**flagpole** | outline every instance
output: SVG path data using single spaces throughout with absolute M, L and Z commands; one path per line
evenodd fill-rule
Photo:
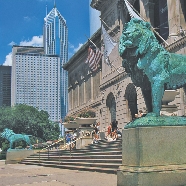
M 147 20 L 141 16 L 138 12 L 128 1 L 129 0 L 125 0 L 125 2 L 127 2 L 132 9 L 137 13 L 139 17 L 143 19 L 143 20 L 147 22 Z M 163 42 L 166 43 L 167 47 L 168 46 L 170 45 L 162 38 L 160 34 L 156 31 L 155 30 L 152 26 L 151 24 L 151 27 L 155 34 L 157 34 L 160 38 L 160 40 L 161 38 Z
M 109 64 L 113 67 L 114 67 L 116 71 L 120 74 L 122 72 L 118 72 L 120 71 L 111 63 Z M 90 39 L 85 35 L 90 42 L 97 48 L 98 48 L 94 42 L 92 41 L 90 40 L 92 39 Z
M 86 38 L 97 48 L 98 48 L 94 42 L 89 38 L 85 35 Z
M 101 18 L 100 16 L 101 23 L 102 21 L 110 31 L 111 30 L 112 34 L 113 32 L 115 36 L 117 34 L 109 28 L 109 27 Z

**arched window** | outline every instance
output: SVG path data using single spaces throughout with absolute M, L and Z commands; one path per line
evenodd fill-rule
M 137 95 L 135 86 L 131 83 L 130 82 L 127 86 L 125 93 L 125 97 L 127 101 L 128 105 L 127 104 L 128 108 L 128 109 L 130 113 L 129 114 L 131 118 L 131 121 L 134 117 L 135 119 L 135 114 L 138 113 L 137 106 Z
M 111 93 L 107 96 L 106 105 L 108 109 L 108 115 L 109 119 L 108 117 L 109 121 L 110 119 L 109 123 L 113 121 L 115 118 L 116 120 L 116 103 L 115 98 L 113 94 L 114 93 Z

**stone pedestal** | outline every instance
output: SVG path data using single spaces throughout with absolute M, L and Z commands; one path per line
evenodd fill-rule
M 92 127 L 79 127 L 79 133 L 78 138 L 80 139 L 76 141 L 76 149 L 80 149 L 89 144 L 91 144 L 93 139 L 92 138 L 92 131 L 95 129 Z
M 34 154 L 34 150 L 28 149 L 30 150 L 24 149 L 12 149 L 7 151 L 5 164 L 12 164 L 17 163 L 31 155 Z
M 163 127 L 145 127 L 135 128 L 123 129 L 122 142 L 122 164 L 119 168 L 117 175 L 117 186 L 175 186 L 186 185 L 186 126 L 167 126 Z

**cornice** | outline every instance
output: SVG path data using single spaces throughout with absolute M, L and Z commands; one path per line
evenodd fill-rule
M 100 11 L 100 8 L 102 4 L 105 0 L 92 0 L 91 4 L 90 5 L 91 7 L 95 9 Z
M 186 36 L 183 37 L 174 42 L 169 45 L 170 46 L 165 47 L 167 51 L 171 52 L 173 50 L 178 47 L 179 47 L 184 44 L 186 44 Z
M 91 100 L 85 104 L 82 105 L 77 107 L 70 110 L 69 110 L 68 114 L 75 114 L 81 111 L 86 108 L 94 108 L 102 104 L 102 97 L 101 96 L 96 99 L 94 100 Z
M 100 90 L 102 90 L 108 87 L 112 84 L 117 82 L 124 77 L 128 77 L 128 74 L 125 72 L 123 72 L 119 74 L 113 78 L 104 83 L 100 85 Z
M 68 69 L 72 64 L 72 63 L 78 59 L 81 54 L 85 52 L 86 49 L 88 49 L 89 43 L 89 41 L 87 41 L 77 52 L 73 55 L 67 63 L 63 65 L 63 69 L 65 70 L 69 70 Z M 93 36 L 89 39 L 92 40 L 94 43 L 98 37 L 101 37 L 101 28 L 100 28 L 92 35 Z

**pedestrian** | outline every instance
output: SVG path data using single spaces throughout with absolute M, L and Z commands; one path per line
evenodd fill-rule
M 67 132 L 65 137 L 66 141 L 67 144 L 70 149 L 70 146 L 72 135 L 68 132 Z
M 112 133 L 112 137 L 113 141 L 117 141 L 116 140 L 118 137 L 117 130 L 116 127 Z
M 107 136 L 105 137 L 106 139 L 110 137 L 111 137 L 112 128 L 112 124 L 111 122 L 107 128 Z
M 98 122 L 94 127 L 94 136 L 93 143 L 98 143 L 98 141 L 99 135 L 98 137 L 100 128 L 100 122 Z
M 116 128 L 117 130 L 118 120 L 117 122 L 115 118 L 112 123 L 112 131 L 113 133 Z
M 117 134 L 119 134 L 122 138 L 122 133 L 119 129 L 118 127 L 117 130 Z
M 141 110 L 139 110 L 139 114 L 138 117 L 143 117 L 143 111 Z

